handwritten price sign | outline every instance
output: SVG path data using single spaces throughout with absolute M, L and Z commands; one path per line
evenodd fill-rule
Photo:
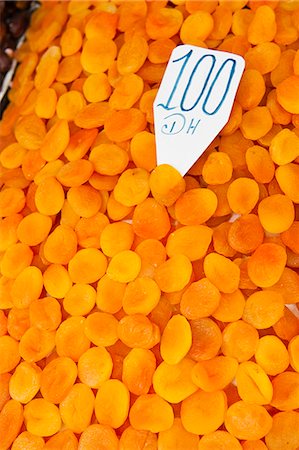
M 154 103 L 154 112 L 157 153 L 157 163 L 173 165 L 183 176 L 209 145 L 228 121 L 236 93 L 245 65 L 244 59 L 240 56 L 226 52 L 211 50 L 189 45 L 182 45 L 174 48 L 160 87 Z

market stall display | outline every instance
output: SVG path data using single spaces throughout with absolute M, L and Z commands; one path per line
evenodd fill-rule
M 287 1 L 123 1 L 46 1 L 33 13 L 24 43 L 14 52 L 18 64 L 0 127 L 0 449 L 158 450 L 297 450 L 299 446 L 299 188 L 299 4 Z M 184 176 L 168 164 L 156 165 L 153 104 L 172 51 L 179 44 L 188 44 L 242 55 L 246 64 L 229 120 L 204 153 Z

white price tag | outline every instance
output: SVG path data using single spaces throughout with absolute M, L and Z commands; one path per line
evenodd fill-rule
M 226 52 L 207 49 L 189 45 L 182 45 L 175 48 L 172 53 L 154 103 L 154 113 L 157 156 L 157 163 L 173 165 L 183 176 L 205 150 L 228 121 L 236 93 L 245 65 L 245 61 L 241 56 Z

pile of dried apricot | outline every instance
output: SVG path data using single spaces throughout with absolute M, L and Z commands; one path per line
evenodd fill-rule
M 78 449 L 83 450 L 298 450 L 299 442 L 299 2 L 270 0 L 171 1 L 86 1 L 45 1 L 33 14 L 25 43 L 16 51 L 18 66 L 9 96 L 11 100 L 0 123 L 1 148 L 0 159 L 0 450 Z M 172 166 L 156 164 L 153 103 L 172 50 L 181 43 L 232 52 L 244 56 L 246 65 L 229 121 L 184 178 Z

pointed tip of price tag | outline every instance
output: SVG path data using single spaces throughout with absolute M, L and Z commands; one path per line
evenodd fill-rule
M 157 155 L 157 164 L 168 164 L 174 167 L 183 175 L 187 172 L 215 138 L 228 121 L 240 80 L 245 67 L 245 61 L 241 56 L 226 52 L 219 51 L 188 45 L 180 45 L 173 50 L 154 103 L 154 115 Z

